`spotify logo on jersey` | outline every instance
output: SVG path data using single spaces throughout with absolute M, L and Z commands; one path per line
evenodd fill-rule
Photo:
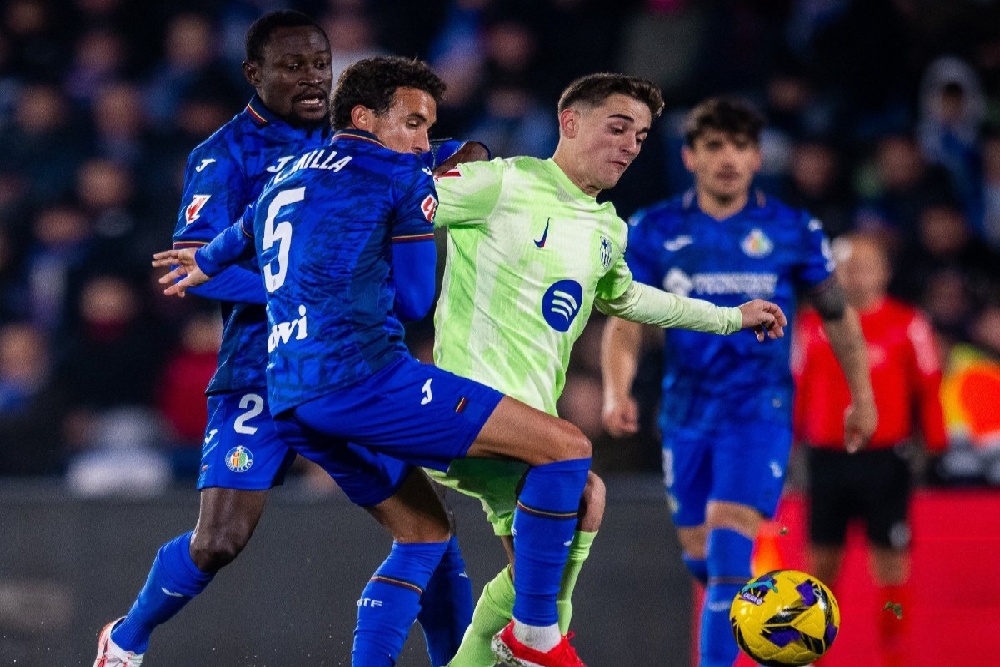
M 553 284 L 544 294 L 541 307 L 543 316 L 548 324 L 554 329 L 561 332 L 565 332 L 570 328 L 582 305 L 583 289 L 580 284 L 572 280 L 562 280 Z

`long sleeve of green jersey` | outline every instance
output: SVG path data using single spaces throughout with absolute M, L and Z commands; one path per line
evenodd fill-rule
M 603 299 L 599 294 L 595 301 L 595 307 L 604 314 L 616 316 L 629 321 L 667 328 L 679 328 L 718 334 L 730 334 L 740 330 L 742 326 L 742 314 L 737 307 L 719 307 L 707 301 L 683 297 L 632 281 L 617 297 Z

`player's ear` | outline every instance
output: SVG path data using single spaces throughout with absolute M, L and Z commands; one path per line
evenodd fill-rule
M 244 61 L 242 64 L 242 68 L 244 76 L 248 83 L 255 88 L 259 87 L 261 82 L 259 63 L 251 61 Z
M 681 155 L 684 166 L 690 172 L 695 172 L 694 155 L 692 150 L 688 145 L 683 145 L 681 151 Z
M 373 110 L 363 105 L 359 104 L 353 107 L 351 111 L 351 123 L 355 128 L 367 131 L 373 130 L 373 124 L 375 116 Z
M 560 134 L 568 138 L 575 138 L 579 130 L 579 115 L 577 111 L 571 108 L 568 108 L 559 113 L 559 120 Z

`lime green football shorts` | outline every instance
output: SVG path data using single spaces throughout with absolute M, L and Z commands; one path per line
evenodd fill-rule
M 477 458 L 465 458 L 453 460 L 447 472 L 426 469 L 429 476 L 441 485 L 480 500 L 494 531 L 497 536 L 510 536 L 512 532 L 513 515 L 515 510 L 518 485 L 530 466 L 522 462 Z

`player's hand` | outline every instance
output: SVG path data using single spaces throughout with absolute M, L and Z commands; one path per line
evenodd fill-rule
M 855 453 L 867 446 L 876 428 L 878 419 L 874 401 L 869 401 L 852 402 L 845 411 L 844 417 L 845 435 L 844 445 L 847 453 Z
M 433 171 L 433 175 L 437 176 L 446 172 L 452 169 L 459 164 L 467 162 L 483 161 L 489 159 L 489 152 L 487 148 L 484 144 L 474 141 L 467 141 L 457 151 L 439 164 Z
M 208 281 L 210 277 L 201 270 L 196 261 L 196 249 L 192 248 L 166 250 L 154 254 L 152 265 L 156 267 L 172 267 L 170 271 L 159 279 L 159 283 L 169 286 L 162 292 L 168 296 L 176 296 L 183 298 L 188 288 L 195 287 Z
M 786 316 L 778 305 L 761 299 L 755 299 L 739 306 L 742 316 L 742 329 L 753 328 L 758 341 L 763 342 L 766 337 L 774 339 L 784 336 L 783 328 L 788 324 Z
M 638 418 L 638 405 L 634 398 L 630 396 L 617 399 L 605 399 L 602 414 L 602 418 L 605 429 L 613 438 L 620 438 L 637 433 L 639 429 Z

